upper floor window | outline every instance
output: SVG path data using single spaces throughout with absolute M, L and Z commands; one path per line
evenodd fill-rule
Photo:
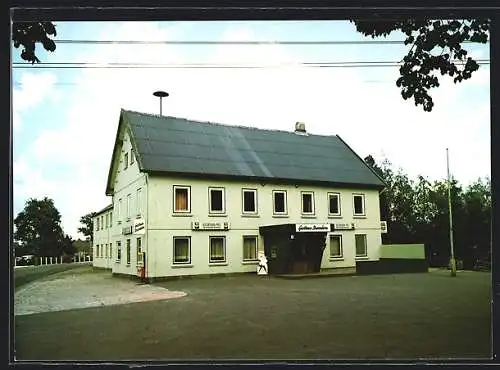
M 124 169 L 127 169 L 128 167 L 129 156 L 128 152 L 124 154 Z
M 109 215 L 109 226 L 112 227 L 112 218 L 113 212 L 110 212 Z
M 273 192 L 273 213 L 276 214 L 286 214 L 287 212 L 287 208 L 286 191 L 278 190 L 274 191 Z
M 109 226 L 109 215 L 110 214 L 106 213 L 105 218 L 105 228 L 107 229 Z
M 101 230 L 105 229 L 104 228 L 104 216 L 101 216 L 101 223 L 100 221 L 101 226 Z
M 225 213 L 225 195 L 224 197 L 225 189 L 223 188 L 209 188 L 209 213 Z
M 190 186 L 180 186 L 174 185 L 173 190 L 173 194 L 174 198 L 173 200 L 174 212 L 183 213 L 190 213 Z
M 256 214 L 257 212 L 257 190 L 255 189 L 242 189 L 243 212 L 245 214 Z
M 357 216 L 365 216 L 365 199 L 364 194 L 353 194 L 353 205 L 354 215 Z
M 131 215 L 131 209 L 132 205 L 131 202 L 132 204 L 131 194 L 128 194 L 127 197 L 127 220 L 130 219 Z
M 340 216 L 341 214 L 340 201 L 340 194 L 338 193 L 328 193 L 328 212 L 329 216 Z
M 99 231 L 99 219 L 98 217 L 94 219 L 94 224 L 96 232 L 98 229 Z
M 137 215 L 141 215 L 142 213 L 142 191 L 139 187 L 139 189 L 137 189 L 136 200 L 136 209 Z
M 118 223 L 122 222 L 121 221 L 121 219 L 122 213 L 121 215 L 122 209 L 122 201 L 121 197 L 118 201 L 117 208 L 117 215 Z
M 134 162 L 135 157 L 134 154 L 133 149 L 131 149 L 130 152 L 130 164 L 133 164 Z
M 312 192 L 301 192 L 302 202 L 302 214 L 307 215 L 313 215 L 314 213 L 314 193 Z

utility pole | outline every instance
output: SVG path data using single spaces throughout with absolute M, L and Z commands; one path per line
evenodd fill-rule
M 450 258 L 451 266 L 451 276 L 456 276 L 456 263 L 454 254 L 453 231 L 452 213 L 451 198 L 450 174 L 449 167 L 449 161 L 448 148 L 446 148 L 447 162 L 447 166 L 448 188 L 448 197 L 449 219 L 449 228 L 450 242 L 451 254 Z

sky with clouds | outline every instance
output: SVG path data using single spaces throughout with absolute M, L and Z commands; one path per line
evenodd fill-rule
M 385 158 L 414 178 L 420 174 L 431 180 L 446 178 L 446 147 L 450 152 L 450 171 L 464 185 L 490 175 L 490 128 L 489 65 L 482 65 L 471 79 L 457 85 L 449 78 L 440 78 L 441 86 L 431 92 L 435 105 L 432 112 L 425 112 L 411 101 L 404 101 L 394 83 L 399 75 L 398 67 L 334 68 L 313 68 L 302 65 L 307 62 L 400 61 L 405 54 L 406 46 L 398 44 L 380 45 L 276 45 L 82 44 L 57 43 L 58 39 L 70 40 L 227 41 L 353 41 L 370 40 L 355 31 L 354 24 L 338 21 L 322 22 L 67 22 L 57 23 L 56 52 L 50 53 L 39 50 L 42 62 L 141 63 L 183 64 L 201 63 L 259 65 L 267 67 L 258 69 L 184 69 L 174 68 L 152 69 L 82 69 L 13 68 L 13 124 L 14 218 L 28 199 L 47 196 L 53 199 L 62 216 L 64 231 L 76 238 L 80 216 L 102 208 L 112 201 L 105 194 L 106 181 L 121 108 L 153 113 L 159 113 L 159 102 L 151 93 L 159 88 L 171 94 L 163 103 L 163 114 L 200 120 L 270 129 L 293 130 L 296 121 L 305 122 L 307 131 L 313 134 L 340 135 L 362 158 L 371 153 L 379 162 Z M 471 45 L 467 48 L 477 59 L 489 59 L 489 45 Z M 12 49 L 13 62 L 20 62 L 18 50 Z M 393 34 L 386 40 L 402 40 L 401 35 Z

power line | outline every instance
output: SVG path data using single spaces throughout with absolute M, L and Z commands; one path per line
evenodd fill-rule
M 402 62 L 388 61 L 340 61 L 338 62 L 318 62 L 290 63 L 270 64 L 266 65 L 238 64 L 202 63 L 187 63 L 171 64 L 149 63 L 114 62 L 106 63 L 84 62 L 71 62 L 43 63 L 32 65 L 28 65 L 25 63 L 13 63 L 13 69 L 115 69 L 121 69 L 125 68 L 134 69 L 255 69 L 293 67 L 340 68 L 356 68 L 379 67 L 390 67 L 401 66 Z M 489 59 L 479 59 L 475 61 L 480 65 L 490 64 Z M 457 60 L 452 63 L 459 65 L 465 65 L 464 61 Z
M 82 40 L 63 39 L 59 40 L 54 40 L 56 43 L 63 44 L 139 44 L 192 45 L 367 45 L 371 44 L 376 45 L 381 45 L 385 44 L 392 45 L 397 44 L 404 45 L 404 40 L 324 40 L 318 41 L 304 40 L 282 41 L 271 40 L 251 41 L 215 41 L 205 40 L 179 41 L 157 40 Z M 470 41 L 464 41 L 464 43 L 473 43 Z

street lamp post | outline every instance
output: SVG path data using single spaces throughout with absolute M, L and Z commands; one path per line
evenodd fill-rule
M 452 213 L 451 200 L 451 193 L 450 178 L 449 163 L 448 148 L 446 148 L 447 160 L 447 166 L 448 188 L 448 197 L 449 219 L 449 226 L 450 244 L 450 248 L 451 254 L 450 258 L 451 266 L 451 276 L 456 276 L 456 263 L 454 254 L 453 231 Z
M 160 116 L 162 116 L 162 100 L 164 97 L 168 97 L 170 95 L 167 92 L 163 91 L 156 91 L 152 94 L 155 96 L 160 98 Z

